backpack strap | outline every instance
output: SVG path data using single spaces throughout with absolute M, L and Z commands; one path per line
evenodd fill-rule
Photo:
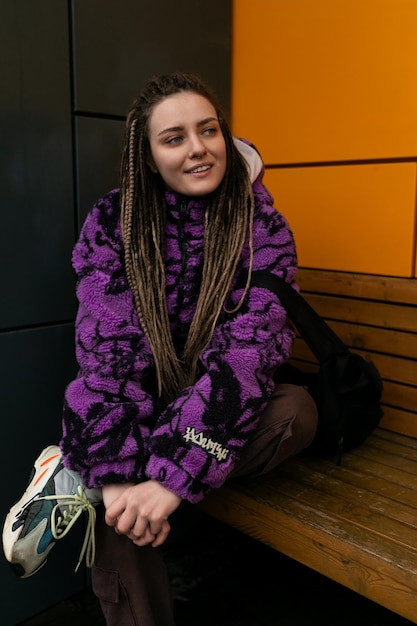
M 277 294 L 292 321 L 306 343 L 319 362 L 323 363 L 333 356 L 346 354 L 350 351 L 338 336 L 295 288 L 283 279 L 267 271 L 253 271 L 251 277 L 251 285 L 265 288 Z

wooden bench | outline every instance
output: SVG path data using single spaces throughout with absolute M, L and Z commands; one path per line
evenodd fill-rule
M 363 445 L 343 456 L 341 467 L 332 459 L 313 459 L 301 455 L 287 461 L 268 475 L 257 478 L 237 479 L 214 491 L 199 505 L 205 512 L 417 624 L 417 280 L 303 269 L 299 271 L 298 280 L 303 294 L 353 350 L 374 361 L 384 380 L 383 404 L 384 416 L 380 426 Z M 314 367 L 314 358 L 302 340 L 297 337 L 293 354 L 294 363 L 305 368 Z

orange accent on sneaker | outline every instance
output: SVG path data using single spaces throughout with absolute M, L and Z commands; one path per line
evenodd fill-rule
M 60 456 L 57 454 L 45 459 L 40 465 L 42 466 L 40 467 L 44 466 L 52 461 L 58 457 Z M 49 469 L 45 469 L 38 477 L 34 483 L 34 485 L 38 484 L 38 483 L 43 477 L 48 470 Z
M 42 466 L 46 465 L 46 464 L 51 462 L 53 460 L 59 457 L 60 455 L 58 454 L 56 454 L 49 457 L 42 462 L 41 465 Z
M 36 480 L 34 483 L 34 485 L 38 484 L 38 483 L 43 477 L 48 470 L 46 468 Z

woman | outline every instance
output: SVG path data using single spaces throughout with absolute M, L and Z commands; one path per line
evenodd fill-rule
M 272 206 L 272 198 L 262 184 L 262 164 L 253 146 L 233 138 L 223 113 L 212 92 L 193 74 L 172 74 L 151 80 L 133 102 L 127 117 L 120 186 L 97 202 L 86 219 L 73 255 L 79 305 L 76 327 L 76 352 L 80 369 L 77 379 L 69 384 L 65 396 L 62 439 L 42 484 L 55 494 L 76 493 L 81 481 L 91 502 L 96 488 L 102 488 L 103 505 L 97 509 L 95 563 L 92 570 L 93 587 L 109 625 L 138 623 L 142 626 L 170 626 L 174 623 L 167 578 L 159 548 L 169 536 L 171 516 L 183 502 L 196 503 L 231 476 L 265 472 L 308 446 L 314 436 L 317 422 L 316 407 L 304 388 L 279 383 L 279 367 L 289 359 L 294 335 L 278 298 L 268 290 L 250 285 L 252 271 L 259 270 L 275 273 L 293 284 L 297 265 L 293 237 L 285 218 Z M 5 544 L 17 545 L 24 535 L 7 531 Z M 64 475 L 74 483 L 63 492 L 58 486 Z M 8 546 L 7 557 L 19 565 L 17 553 Z M 34 494 L 32 482 L 26 493 L 26 505 Z M 28 558 L 25 576 L 35 572 Z M 52 514 L 40 512 L 39 520 Z

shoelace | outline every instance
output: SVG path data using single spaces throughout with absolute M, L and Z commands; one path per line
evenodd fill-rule
M 94 563 L 95 557 L 95 531 L 94 533 L 96 515 L 95 508 L 90 502 L 81 486 L 79 485 L 75 494 L 42 496 L 38 499 L 47 500 L 59 500 L 52 510 L 51 515 L 51 530 L 53 537 L 57 540 L 64 538 L 85 510 L 88 514 L 86 531 L 75 572 L 77 572 L 84 557 L 85 557 L 87 567 L 91 568 Z M 62 506 L 66 507 L 61 511 Z

